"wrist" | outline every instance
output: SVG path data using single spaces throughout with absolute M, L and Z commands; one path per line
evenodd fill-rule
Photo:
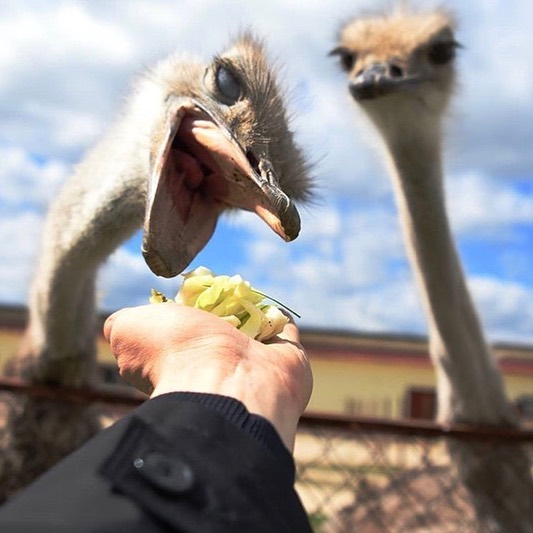
M 193 366 L 189 364 L 184 368 L 177 369 L 174 364 L 171 370 L 160 371 L 160 378 L 154 388 L 151 398 L 164 394 L 176 392 L 184 392 L 219 395 L 235 399 L 242 402 L 250 414 L 258 415 L 266 419 L 273 425 L 287 449 L 292 453 L 294 446 L 295 434 L 301 410 L 295 401 L 280 388 L 249 375 L 248 371 L 237 366 L 230 369 L 223 365 L 214 365 L 211 359 L 208 366 L 197 364 Z
M 271 422 L 264 417 L 250 412 L 242 402 L 234 398 L 222 395 L 187 392 L 176 392 L 160 396 L 164 401 L 169 401 L 163 399 L 166 395 L 175 399 L 170 401 L 186 402 L 194 403 L 208 409 L 209 411 L 218 413 L 226 420 L 236 427 L 244 431 L 276 455 L 285 455 L 290 458 L 292 455 L 283 442 L 280 435 Z M 158 402 L 157 398 L 151 402 Z

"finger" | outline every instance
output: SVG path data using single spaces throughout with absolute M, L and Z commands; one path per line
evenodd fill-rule
M 280 339 L 294 343 L 300 343 L 300 335 L 299 330 L 292 318 L 289 315 L 289 323 L 285 325 L 283 329 L 277 336 Z
M 143 339 L 156 335 L 157 331 L 159 346 L 165 345 L 164 339 L 169 341 L 191 337 L 201 332 L 219 330 L 223 328 L 232 328 L 227 323 L 205 311 L 172 303 L 148 304 L 140 306 L 126 308 L 116 312 L 109 317 L 104 325 L 104 336 L 112 345 L 114 340 L 126 337 L 130 340 L 137 339 Z
M 111 334 L 111 333 L 116 316 L 120 311 L 117 311 L 112 314 L 106 319 L 104 324 L 103 327 L 103 334 L 106 341 L 110 342 Z
M 103 334 L 105 339 L 109 342 L 111 338 L 112 332 L 116 325 L 117 320 L 119 320 L 119 315 L 121 322 L 124 317 L 124 315 L 128 315 L 134 308 L 129 307 L 125 308 L 116 311 L 109 316 L 104 323 L 103 328 Z

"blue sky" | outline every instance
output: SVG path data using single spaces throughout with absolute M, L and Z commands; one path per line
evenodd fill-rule
M 326 53 L 333 47 L 339 24 L 362 10 L 379 8 L 388 4 L 369 0 L 217 1 L 123 1 L 30 0 L 0 3 L 0 256 L 0 303 L 25 304 L 38 251 L 45 209 L 78 160 L 110 124 L 134 77 L 147 66 L 176 49 L 207 59 L 222 50 L 231 35 L 249 25 L 264 38 L 288 89 L 296 137 L 313 162 L 320 190 L 319 204 L 302 209 L 302 234 L 294 243 L 285 244 L 252 214 L 241 214 L 222 219 L 212 240 L 191 266 L 204 265 L 219 273 L 238 273 L 302 314 L 301 325 L 362 331 L 426 334 L 426 327 L 416 286 L 407 263 L 391 189 L 376 135 L 349 99 L 343 76 Z M 490 340 L 533 343 L 533 64 L 532 4 L 527 0 L 458 1 L 447 2 L 459 19 L 458 38 L 464 46 L 459 55 L 459 86 L 446 123 L 446 192 L 450 216 L 469 283 Z M 110 257 L 100 274 L 98 296 L 102 310 L 145 303 L 152 286 L 171 294 L 179 288 L 179 280 L 161 281 L 152 275 L 140 257 L 138 235 Z M 430 8 L 435 2 L 418 2 L 418 6 Z

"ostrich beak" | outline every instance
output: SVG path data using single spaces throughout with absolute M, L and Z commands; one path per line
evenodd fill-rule
M 207 243 L 213 234 L 219 215 L 228 208 L 239 208 L 255 212 L 275 232 L 287 242 L 297 238 L 300 228 L 300 218 L 294 203 L 281 189 L 271 163 L 264 154 L 256 156 L 253 152 L 243 150 L 220 119 L 197 102 L 181 101 L 170 114 L 160 151 L 155 158 L 152 173 L 149 180 L 144 227 L 142 253 L 150 269 L 158 276 L 173 277 L 183 271 Z
M 415 76 L 406 76 L 403 71 L 399 67 L 392 63 L 386 62 L 378 62 L 370 65 L 358 74 L 355 78 L 350 80 L 349 85 L 349 90 L 354 99 L 359 101 L 372 99 L 387 95 L 410 87 L 417 84 L 422 80 Z

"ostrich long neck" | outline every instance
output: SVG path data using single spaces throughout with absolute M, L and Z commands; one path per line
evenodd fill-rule
M 441 141 L 439 127 L 429 131 L 414 126 L 398 135 L 385 137 L 399 210 L 410 259 L 423 294 L 430 332 L 430 353 L 437 370 L 437 384 L 439 388 L 439 420 L 445 422 L 468 421 L 482 423 L 512 423 L 513 417 L 508 408 L 501 378 L 494 365 L 484 338 L 481 326 L 468 290 L 452 235 L 446 212 L 442 180 Z
M 27 339 L 32 349 L 29 354 L 34 360 L 26 372 L 28 378 L 36 381 L 57 382 L 72 385 L 85 384 L 91 380 L 95 362 L 95 280 L 97 270 L 103 261 L 141 224 L 145 180 L 141 177 L 146 174 L 142 163 L 149 158 L 143 145 L 132 132 L 138 132 L 140 128 L 135 128 L 135 117 L 126 117 L 95 147 L 92 153 L 77 169 L 76 178 L 67 184 L 51 209 L 45 230 L 44 245 L 32 290 L 29 309 L 30 317 Z

